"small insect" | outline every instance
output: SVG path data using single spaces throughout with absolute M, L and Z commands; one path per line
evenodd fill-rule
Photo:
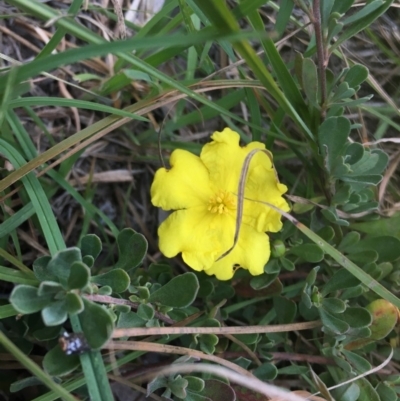
M 83 333 L 72 333 L 64 332 L 62 336 L 59 339 L 59 343 L 61 348 L 65 353 L 67 355 L 77 355 L 82 354 L 91 350 L 91 349 Z

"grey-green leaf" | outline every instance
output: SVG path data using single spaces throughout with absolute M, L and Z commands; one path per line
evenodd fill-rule
M 350 131 L 350 121 L 343 117 L 330 117 L 321 124 L 318 134 L 318 140 L 321 153 L 325 160 L 325 165 L 328 172 L 332 173 L 335 166 L 339 161 L 343 151 L 344 151 Z
M 126 271 L 118 268 L 119 269 L 113 269 L 106 273 L 92 277 L 91 281 L 102 286 L 107 285 L 111 287 L 113 292 L 117 293 L 121 293 L 127 290 L 130 284 L 130 278 Z
M 13 289 L 10 298 L 10 302 L 15 309 L 20 313 L 25 314 L 29 314 L 37 312 L 41 310 L 45 307 L 51 302 L 51 296 L 47 295 L 38 296 L 38 288 L 26 285 L 19 285 Z
M 304 244 L 291 248 L 290 252 L 295 255 L 300 257 L 306 261 L 309 262 L 313 263 L 317 263 L 323 260 L 324 256 L 324 252 L 322 250 L 318 245 L 309 243 L 311 244 Z
M 70 274 L 68 280 L 68 289 L 77 289 L 81 290 L 87 287 L 89 283 L 90 277 L 90 269 L 83 262 L 77 261 L 73 262 L 70 268 Z
M 333 332 L 337 334 L 343 334 L 347 332 L 349 330 L 350 326 L 345 322 L 332 315 L 332 314 L 322 308 L 319 308 L 319 311 L 322 322 L 325 327 L 326 328 Z
M 146 254 L 148 245 L 147 241 L 143 235 L 136 232 L 133 229 L 127 228 L 122 230 L 119 234 L 117 238 L 117 242 L 119 251 L 119 259 L 115 267 L 125 270 L 129 270 L 136 267 L 140 265 Z
M 154 308 L 150 305 L 146 304 L 142 304 L 138 306 L 137 312 L 138 316 L 143 319 L 147 321 L 153 319 L 155 313 Z
M 110 338 L 114 327 L 114 323 L 111 314 L 103 307 L 90 301 L 83 299 L 84 305 L 84 311 L 80 315 L 80 320 L 82 329 L 87 341 L 91 348 L 96 349 L 101 348 Z
M 61 349 L 59 345 L 57 345 L 49 351 L 45 356 L 43 360 L 43 368 L 49 375 L 54 376 L 61 376 L 69 374 L 75 370 L 80 364 L 78 355 L 71 355 L 67 356 Z
M 60 301 L 55 301 L 51 303 L 42 310 L 42 318 L 45 325 L 50 326 L 55 326 L 59 325 L 63 323 L 67 320 L 68 315 L 65 300 L 58 300 Z
M 150 293 L 149 301 L 153 303 L 158 303 L 162 305 L 179 308 L 183 308 L 190 305 L 196 297 L 199 287 L 198 279 L 194 273 L 186 273 L 176 277 L 171 280 L 165 285 L 151 294 Z
M 318 79 L 317 68 L 313 60 L 308 58 L 303 59 L 302 74 L 302 78 L 303 88 L 305 92 L 306 96 L 308 100 L 312 106 L 317 107 L 318 105 L 318 95 L 319 91 L 318 84 Z
M 358 86 L 368 78 L 368 74 L 369 72 L 367 68 L 363 65 L 357 64 L 353 66 L 349 69 L 349 70 L 345 77 L 345 80 L 351 88 L 355 88 Z
M 66 309 L 69 314 L 78 314 L 82 312 L 84 308 L 84 305 L 81 297 L 77 294 L 73 292 L 71 292 L 66 294 L 65 303 L 66 301 Z
M 55 276 L 62 285 L 66 287 L 70 273 L 70 269 L 72 264 L 77 261 L 81 261 L 81 253 L 80 248 L 74 247 L 57 252 L 53 257 L 47 265 L 47 269 L 51 274 Z
M 83 257 L 88 256 L 88 255 L 93 257 L 93 259 L 96 259 L 99 255 L 102 249 L 102 244 L 100 239 L 97 235 L 93 234 L 89 234 L 82 237 L 81 242 L 81 246 L 80 246 L 82 254 Z
M 49 271 L 47 267 L 52 257 L 48 256 L 44 256 L 37 259 L 33 262 L 33 271 L 36 277 L 39 281 L 55 281 L 57 280 L 56 276 Z

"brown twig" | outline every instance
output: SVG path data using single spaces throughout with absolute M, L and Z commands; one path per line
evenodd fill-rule
M 160 327 L 117 329 L 113 330 L 112 338 L 153 335 L 159 335 L 176 334 L 180 335 L 185 334 L 213 334 L 217 335 L 234 334 L 274 333 L 281 332 L 287 332 L 297 330 L 306 330 L 320 327 L 322 324 L 320 320 L 307 322 L 277 325 L 273 325 L 245 326 L 241 327 L 235 326 L 231 327 Z
M 129 306 L 133 309 L 137 310 L 140 305 L 140 303 L 131 302 L 131 301 L 123 299 L 116 298 L 109 296 L 105 295 L 101 295 L 95 294 L 91 295 L 87 294 L 89 295 L 85 295 L 85 298 L 92 301 L 106 304 L 125 305 Z M 162 314 L 162 313 L 155 311 L 155 317 L 160 320 L 168 324 L 173 324 L 176 322 L 175 321 L 167 316 Z

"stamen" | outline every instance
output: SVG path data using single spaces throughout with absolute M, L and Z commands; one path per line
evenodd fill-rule
M 212 213 L 224 214 L 225 213 L 236 210 L 235 197 L 230 193 L 224 190 L 220 190 L 214 196 L 210 198 L 208 207 L 208 211 Z

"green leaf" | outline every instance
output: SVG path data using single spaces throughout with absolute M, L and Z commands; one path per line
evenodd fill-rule
M 316 232 L 317 234 L 318 235 L 326 241 L 328 242 L 333 240 L 335 237 L 335 233 L 334 229 L 330 226 L 325 226 Z
M 345 269 L 341 269 L 334 273 L 334 274 L 324 286 L 321 292 L 322 296 L 326 297 L 325 296 L 336 291 L 341 290 L 348 288 L 354 287 L 361 282 L 356 278 L 349 272 Z
M 82 262 L 90 268 L 93 267 L 94 263 L 94 259 L 91 255 L 87 255 L 82 257 Z
M 127 228 L 122 230 L 119 234 L 117 238 L 117 242 L 119 251 L 119 259 L 115 267 L 125 270 L 129 270 L 136 267 L 140 265 L 146 254 L 148 245 L 145 237 L 141 234 L 139 234 L 132 229 Z
M 0 319 L 4 319 L 8 317 L 14 316 L 18 314 L 18 312 L 11 304 L 7 304 L 5 305 L 0 305 Z
M 10 386 L 10 392 L 13 393 L 18 392 L 26 388 L 34 386 L 42 385 L 43 383 L 38 378 L 34 377 L 26 377 L 26 378 L 13 382 Z
M 67 287 L 67 283 L 70 275 L 70 269 L 72 264 L 77 261 L 81 261 L 81 252 L 79 248 L 73 247 L 60 251 L 55 254 L 47 265 L 47 269 L 53 276 L 57 277 L 58 281 L 65 287 Z
M 371 369 L 371 365 L 366 359 L 355 353 L 344 349 L 341 351 L 346 358 L 346 359 L 356 370 L 358 374 L 363 373 Z
M 66 301 L 66 309 L 69 314 L 78 314 L 82 312 L 84 308 L 84 305 L 82 299 L 78 294 L 71 292 L 70 292 L 66 294 L 65 303 Z
M 14 288 L 10 296 L 10 302 L 15 309 L 20 313 L 25 314 L 29 314 L 37 312 L 41 310 L 51 302 L 51 298 L 48 294 L 39 296 L 38 293 L 38 288 L 26 285 L 20 285 Z
M 274 380 L 278 374 L 278 370 L 275 365 L 267 362 L 263 364 L 255 369 L 254 369 L 252 373 L 258 378 L 263 381 L 265 381 Z
M 309 243 L 311 244 L 304 244 L 291 248 L 290 251 L 293 254 L 300 257 L 304 260 L 308 262 L 315 263 L 317 263 L 323 260 L 324 256 L 324 252 L 322 250 L 318 245 Z
M 318 134 L 318 140 L 321 154 L 323 155 L 325 162 L 325 166 L 328 172 L 332 173 L 335 167 L 338 163 L 342 163 L 340 158 L 345 148 L 350 131 L 350 124 L 349 120 L 343 117 L 329 117 L 320 126 Z
M 168 382 L 168 387 L 174 395 L 180 398 L 185 398 L 186 396 L 186 389 L 188 384 L 187 380 L 178 375 L 173 379 Z
M 375 389 L 374 389 L 369 381 L 364 378 L 363 378 L 361 379 L 360 379 L 355 382 L 360 388 L 360 395 L 358 399 L 358 401 L 382 401 L 379 396 Z
M 70 274 L 68 279 L 67 288 L 73 290 L 71 289 L 76 289 L 83 290 L 88 286 L 90 278 L 90 269 L 83 262 L 77 261 L 78 262 L 73 262 L 70 268 Z
M 294 1 L 292 0 L 281 0 L 279 10 L 276 17 L 275 30 L 277 31 L 279 39 L 281 37 L 286 29 L 288 23 L 294 6 Z
M 156 303 L 167 306 L 178 308 L 183 308 L 190 305 L 195 300 L 199 287 L 198 279 L 194 273 L 185 273 L 185 274 L 175 277 L 165 285 L 151 294 L 150 293 L 149 302 Z
M 372 315 L 365 308 L 357 307 L 348 307 L 341 315 L 341 319 L 348 323 L 351 328 L 357 329 L 361 329 L 367 327 L 369 327 L 372 322 Z
M 322 307 L 326 310 L 332 313 L 342 313 L 346 310 L 346 306 L 345 302 L 340 299 L 334 298 L 324 298 L 322 301 Z
M 302 74 L 302 82 L 303 88 L 307 97 L 307 98 L 312 106 L 317 107 L 319 103 L 318 98 L 319 91 L 318 82 L 318 77 L 317 68 L 313 60 L 308 58 L 303 59 Z
M 263 288 L 268 288 L 275 280 L 278 274 L 278 273 L 271 274 L 267 274 L 265 273 L 258 276 L 253 277 L 250 281 L 250 285 L 253 289 L 258 290 L 265 289 Z
M 75 369 L 79 367 L 80 363 L 78 355 L 66 355 L 62 350 L 58 344 L 53 348 L 47 352 L 43 360 L 43 367 L 46 372 L 50 375 L 55 377 L 62 376 L 72 373 Z
M 285 270 L 290 271 L 294 271 L 295 269 L 295 265 L 292 261 L 287 258 L 283 257 L 282 256 L 279 260 L 279 262 Z
M 364 65 L 357 64 L 353 66 L 349 69 L 349 70 L 345 77 L 345 80 L 351 88 L 356 88 L 363 82 L 368 78 L 369 71 L 368 70 Z
M 310 371 L 309 370 L 307 367 L 303 366 L 290 365 L 292 366 L 287 366 L 279 369 L 278 372 L 279 374 L 286 375 L 299 375 L 306 374 Z
M 60 301 L 55 301 L 51 303 L 47 306 L 42 309 L 42 318 L 44 323 L 48 326 L 55 326 L 59 325 L 63 323 L 67 320 L 68 315 L 66 307 L 66 303 L 65 300 L 58 300 Z
M 204 390 L 200 394 L 205 397 L 207 397 L 212 400 L 235 401 L 236 397 L 234 390 L 227 384 L 219 380 L 213 379 L 205 380 L 205 385 Z
M 306 280 L 307 286 L 311 287 L 314 284 L 317 277 L 318 270 L 321 268 L 319 266 L 315 266 L 317 267 L 312 268 L 308 274 L 306 278 Z
M 359 397 L 360 393 L 360 390 L 358 385 L 354 383 L 352 383 L 349 385 L 341 386 L 341 387 L 332 391 L 332 395 L 338 400 L 343 401 L 357 401 Z
M 330 51 L 332 52 L 345 41 L 353 36 L 357 33 L 370 26 L 381 15 L 393 4 L 393 0 L 387 0 L 381 3 L 382 5 L 373 11 L 371 13 L 371 9 L 366 9 L 370 12 L 365 13 L 364 9 L 360 10 L 358 15 L 353 14 L 351 17 L 353 18 L 353 22 L 348 28 L 337 40 L 331 47 Z M 367 6 L 367 8 L 370 4 L 375 3 L 370 7 L 374 8 L 377 3 L 376 1 L 371 1 Z M 345 3 L 344 1 L 339 3 Z M 349 22 L 348 18 L 346 22 Z M 337 1 L 334 3 L 338 3 Z
M 297 308 L 296 303 L 289 299 L 285 297 L 281 296 L 277 296 L 273 298 L 273 303 L 274 307 L 278 320 L 279 324 L 285 324 L 292 323 L 295 317 L 297 312 Z
M 334 1 L 334 3 L 332 9 L 332 13 L 335 12 L 339 13 L 340 14 L 344 14 L 350 9 L 353 4 L 355 0 L 344 0 L 340 1 Z
M 50 262 L 51 258 L 50 256 L 43 256 L 36 259 L 33 263 L 33 271 L 36 277 L 39 281 L 57 281 L 57 280 L 56 276 L 49 271 L 47 267 L 49 262 Z
M 59 337 L 61 328 L 60 326 L 54 326 L 50 327 L 43 327 L 37 330 L 36 330 L 32 333 L 35 339 L 39 341 L 45 341 L 52 340 Z
M 344 236 L 337 249 L 341 251 L 341 252 L 351 250 L 360 240 L 360 235 L 359 233 L 355 231 L 351 231 Z
M 114 323 L 111 314 L 103 307 L 85 299 L 83 299 L 84 305 L 84 311 L 79 316 L 83 332 L 87 341 L 91 348 L 96 349 L 101 348 L 110 338 L 114 327 Z
M 65 293 L 64 289 L 63 288 L 59 283 L 50 281 L 45 281 L 40 283 L 38 290 L 38 295 L 41 296 L 50 296 L 51 298 L 55 298 L 58 294 Z
M 370 327 L 371 335 L 367 338 L 360 338 L 348 343 L 345 348 L 349 350 L 357 349 L 376 341 L 384 338 L 392 331 L 396 324 L 398 319 L 398 309 L 391 303 L 383 299 L 379 299 L 370 303 L 365 309 L 372 315 L 372 323 Z
M 155 313 L 154 309 L 151 305 L 145 304 L 140 304 L 137 310 L 137 315 L 142 319 L 147 321 L 153 319 Z
M 343 21 L 345 25 L 351 24 L 358 21 L 366 16 L 370 14 L 384 4 L 384 0 L 372 0 L 358 11 L 348 17 Z
M 395 326 L 397 322 L 398 316 L 398 310 L 394 305 L 387 301 L 383 299 L 379 299 L 372 302 L 368 305 L 366 309 L 370 312 L 372 316 L 371 335 L 371 339 L 375 340 L 379 340 L 384 338 L 392 331 Z
M 121 293 L 125 291 L 129 288 L 130 282 L 130 278 L 126 271 L 118 268 L 109 271 L 109 272 L 99 275 L 91 277 L 91 281 L 102 286 L 111 286 L 113 293 Z
M 364 168 L 365 164 L 369 164 L 373 165 L 377 162 L 378 158 L 375 158 L 375 161 L 369 160 L 368 153 L 360 143 L 350 143 L 347 147 L 345 151 L 345 159 L 348 164 L 352 165 L 352 171 L 354 171 L 354 168 L 359 169 L 359 172 L 368 171 L 370 168 Z M 360 161 L 362 166 L 360 169 Z
M 152 80 L 151 77 L 146 73 L 145 73 L 142 71 L 130 69 L 127 69 L 122 72 L 129 78 L 130 81 L 144 80 L 142 81 L 150 82 L 151 84 Z
M 264 62 L 256 55 L 254 47 L 245 39 L 241 30 L 242 39 L 231 43 L 234 48 L 247 63 L 249 67 L 262 84 L 281 107 L 296 123 L 302 130 L 307 137 L 311 139 L 312 135 L 309 129 L 304 122 L 291 102 L 294 95 L 298 96 L 293 92 L 296 88 L 293 79 L 287 79 L 286 83 L 282 78 L 287 76 L 287 68 L 275 68 L 275 62 L 279 67 L 283 64 L 272 40 L 267 39 L 262 42 L 282 88 L 286 88 L 284 94 L 276 83 L 272 75 L 266 67 Z M 239 25 L 228 6 L 225 2 L 216 2 L 213 0 L 194 0 L 195 5 L 202 11 L 213 25 L 218 28 L 220 33 L 235 32 L 239 32 Z M 258 22 L 252 18 L 253 24 Z M 299 101 L 303 102 L 301 95 Z M 256 20 L 260 21 L 260 17 Z M 275 53 L 272 49 L 275 48 Z
M 98 294 L 100 295 L 104 295 L 108 296 L 112 294 L 112 288 L 110 286 L 106 285 L 102 286 L 102 287 L 98 289 Z
M 292 223 L 296 222 L 296 227 L 311 240 L 317 244 L 338 263 L 345 268 L 371 290 L 378 295 L 400 308 L 400 299 L 387 289 L 381 284 L 370 276 L 362 269 L 351 261 L 345 256 L 304 225 L 294 220 L 292 216 L 284 214 L 285 216 L 290 218 Z
M 349 252 L 348 257 L 351 261 L 362 264 L 372 263 L 378 260 L 378 254 L 376 251 L 372 250 L 365 250 L 367 251 L 362 251 L 354 253 L 350 253 Z
M 147 385 L 147 390 L 146 395 L 148 396 L 157 390 L 161 388 L 164 388 L 168 386 L 167 378 L 158 376 L 155 377 L 155 378 L 150 381 Z
M 200 345 L 200 349 L 204 352 L 211 355 L 215 353 L 215 347 L 218 343 L 219 339 L 217 335 L 211 334 L 201 334 L 200 337 L 199 341 Z
M 375 390 L 376 390 L 381 400 L 382 401 L 397 401 L 398 399 L 397 395 L 394 389 L 382 382 L 380 382 L 377 386 Z
M 37 106 L 42 105 L 49 106 L 49 105 L 53 106 L 76 107 L 82 109 L 95 110 L 117 115 L 141 121 L 149 122 L 147 119 L 141 116 L 130 113 L 125 110 L 121 110 L 117 108 L 115 108 L 102 104 L 94 102 L 77 99 L 68 99 L 52 97 L 26 97 L 13 100 L 8 103 L 10 108 L 33 106 L 31 105 Z
M 390 236 L 381 236 L 379 237 L 370 237 L 366 238 L 354 245 L 351 253 L 365 252 L 369 250 L 373 250 L 377 252 L 379 256 L 378 262 L 389 262 L 397 260 L 400 256 L 400 239 Z
M 351 228 L 364 233 L 372 235 L 380 234 L 378 235 L 391 236 L 395 237 L 400 240 L 400 211 L 389 218 L 381 218 L 378 220 L 363 222 L 351 223 Z
M 141 318 L 137 313 L 130 311 L 127 313 L 120 313 L 117 324 L 118 329 L 119 328 L 126 328 L 141 327 L 145 327 L 147 321 L 146 320 Z
M 89 234 L 82 237 L 80 246 L 82 255 L 83 257 L 88 256 L 92 256 L 94 260 L 98 257 L 101 252 L 102 248 L 102 244 L 100 239 L 97 235 L 93 234 Z
M 241 334 L 235 335 L 236 338 L 242 342 L 247 345 L 257 344 L 260 338 L 260 335 L 256 333 L 253 333 L 249 334 Z
M 204 388 L 205 386 L 205 382 L 203 379 L 193 376 L 185 376 L 186 381 L 187 379 L 188 385 L 187 389 L 191 391 L 197 392 L 201 392 Z
M 326 328 L 334 333 L 339 334 L 343 334 L 349 331 L 349 325 L 345 322 L 332 315 L 332 314 L 328 312 L 322 308 L 319 308 L 319 311 L 322 322 L 324 326 L 324 328 Z
M 31 274 L 15 269 L 3 266 L 0 266 L 0 280 L 10 282 L 16 284 L 36 285 L 38 284 L 38 280 Z

